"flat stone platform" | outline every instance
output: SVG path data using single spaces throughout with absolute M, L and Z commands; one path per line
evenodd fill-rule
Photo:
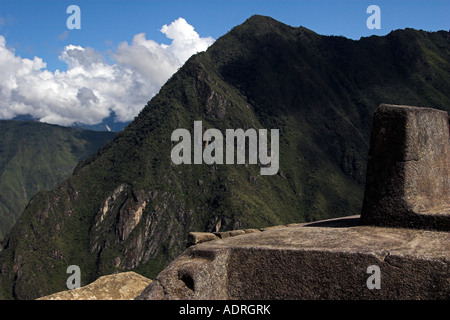
M 159 275 L 137 298 L 138 300 L 153 299 L 285 299 L 450 299 L 450 232 L 360 225 L 359 215 L 307 224 L 290 225 L 204 242 L 190 247 L 166 268 Z
M 129 271 L 121 273 L 103 276 L 86 286 L 79 288 L 60 292 L 39 298 L 36 300 L 132 300 L 147 287 L 151 280 L 144 277 L 134 272 Z

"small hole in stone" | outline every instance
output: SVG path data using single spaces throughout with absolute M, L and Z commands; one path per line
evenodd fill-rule
M 193 291 L 195 290 L 194 281 L 194 280 L 192 277 L 192 276 L 185 272 L 180 272 L 179 274 L 179 278 L 182 282 L 183 281 L 187 288 L 191 289 Z

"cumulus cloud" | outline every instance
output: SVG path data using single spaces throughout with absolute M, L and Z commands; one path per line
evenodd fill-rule
M 4 37 L 0 35 L 0 109 L 0 119 L 10 119 L 17 115 L 29 114 L 43 122 L 65 125 L 70 125 L 76 122 L 88 124 L 95 124 L 100 122 L 114 111 L 119 122 L 131 121 L 167 80 L 191 55 L 206 50 L 215 40 L 211 38 L 202 38 L 182 17 L 163 27 L 159 30 L 172 40 L 170 45 L 160 44 L 146 37 L 144 33 L 136 34 L 131 43 L 123 42 L 111 56 L 113 63 L 107 62 L 104 56 L 93 48 L 69 45 L 60 53 L 59 59 L 67 64 L 67 71 L 59 71 L 51 72 L 46 69 L 46 63 L 38 56 L 31 60 L 16 56 L 14 51 L 8 48 Z

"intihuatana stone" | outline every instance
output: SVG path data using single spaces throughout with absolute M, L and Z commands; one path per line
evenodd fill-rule
M 450 231 L 450 141 L 448 116 L 447 112 L 435 109 L 381 104 L 374 115 L 367 170 L 366 185 L 361 220 L 363 224 L 400 227 L 443 230 Z

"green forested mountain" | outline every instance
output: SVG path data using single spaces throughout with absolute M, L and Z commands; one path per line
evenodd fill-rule
M 361 208 L 372 114 L 380 103 L 406 104 L 450 110 L 450 34 L 444 31 L 432 33 L 408 29 L 395 31 L 384 37 L 369 37 L 356 41 L 334 36 L 322 36 L 302 27 L 294 28 L 267 17 L 254 16 L 216 41 L 207 51 L 191 57 L 144 108 L 136 119 L 95 155 L 77 165 L 73 175 L 52 191 L 39 193 L 33 197 L 17 224 L 5 239 L 0 253 L 2 298 L 33 298 L 65 289 L 68 265 L 79 265 L 82 273 L 82 284 L 86 284 L 104 274 L 131 269 L 151 278 L 184 249 L 189 231 L 220 231 L 237 228 L 258 227 L 358 214 Z M 176 128 L 185 128 L 192 132 L 195 120 L 202 120 L 204 128 L 216 128 L 224 133 L 226 129 L 280 129 L 280 168 L 277 175 L 260 176 L 259 165 L 174 165 L 170 157 L 172 147 L 171 134 Z
M 74 168 L 78 161 L 95 153 L 97 149 L 113 138 L 115 133 L 85 131 L 66 128 L 64 127 L 29 121 L 11 121 L 1 120 L 0 125 L 0 239 L 6 235 L 33 195 L 41 190 L 51 190 L 59 183 L 71 175 Z

